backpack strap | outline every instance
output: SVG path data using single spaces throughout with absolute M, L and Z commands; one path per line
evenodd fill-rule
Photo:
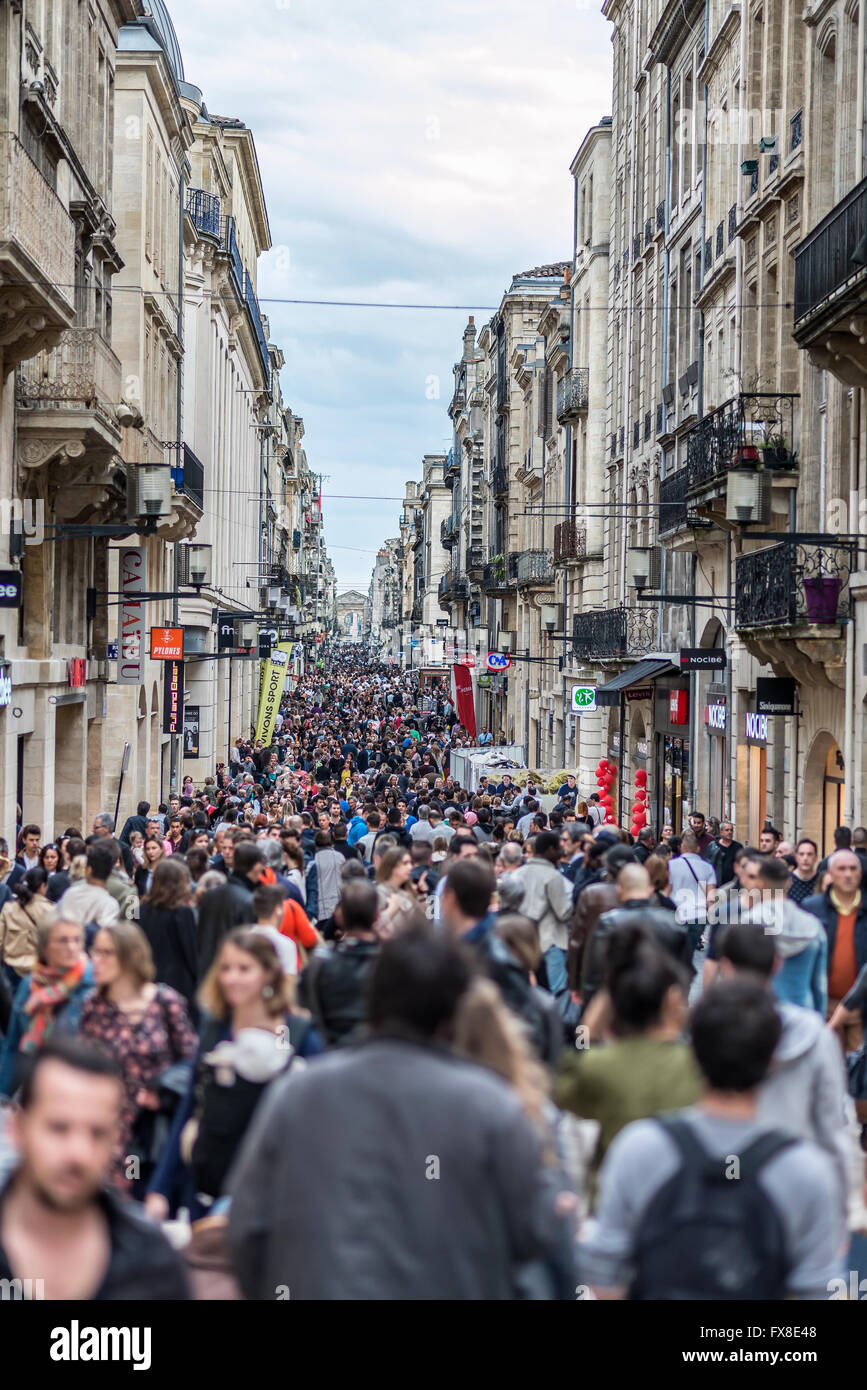
M 759 1135 L 740 1155 L 740 1173 L 741 1179 L 747 1178 L 752 1179 L 756 1177 L 760 1170 L 778 1154 L 798 1141 L 796 1137 L 779 1131 L 772 1131 Z
M 709 1166 L 711 1171 L 716 1172 L 721 1159 L 709 1153 L 690 1125 L 676 1114 L 654 1116 L 659 1125 L 669 1136 L 678 1148 L 684 1167 L 690 1171 L 698 1171 L 700 1167 Z M 786 1148 L 799 1141 L 796 1136 L 773 1130 L 761 1134 L 738 1155 L 741 1179 L 753 1179 L 765 1165 Z
M 678 1150 L 684 1168 L 690 1171 L 696 1171 L 712 1157 L 696 1135 L 692 1127 L 677 1114 L 663 1114 L 654 1117 L 656 1122 L 672 1140 Z

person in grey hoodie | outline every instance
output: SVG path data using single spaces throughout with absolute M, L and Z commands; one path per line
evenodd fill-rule
M 311 920 L 324 920 L 332 916 L 340 897 L 342 885 L 341 872 L 345 861 L 343 856 L 333 849 L 330 832 L 326 830 L 318 830 L 315 836 L 315 852 L 306 874 L 306 911 Z
M 772 938 L 780 965 L 774 976 L 773 990 L 779 1000 L 817 1011 L 824 1021 L 827 1007 L 827 936 L 820 920 L 796 904 L 787 896 L 789 870 L 785 861 L 777 858 L 766 858 L 761 861 L 758 882 L 763 901 L 743 914 L 742 922 L 762 927 Z
M 848 1094 L 842 1054 L 836 1035 L 813 1008 L 778 1000 L 777 1011 L 783 1030 L 766 1077 L 759 1090 L 759 1119 L 776 1128 L 787 1130 L 804 1139 L 813 1140 L 828 1152 L 834 1163 L 840 1186 L 840 1199 L 845 1211 L 849 1196 Z M 720 944 L 720 980 L 746 972 L 763 979 L 771 991 L 780 966 L 789 959 L 779 951 L 780 940 L 747 924 L 725 927 Z
M 572 917 L 572 888 L 557 868 L 561 855 L 559 834 L 549 831 L 543 831 L 534 837 L 531 857 L 510 876 L 525 889 L 521 911 L 534 922 L 538 928 L 550 992 L 556 995 L 567 988 L 567 926 Z

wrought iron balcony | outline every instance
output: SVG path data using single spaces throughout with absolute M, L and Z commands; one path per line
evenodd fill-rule
M 701 419 L 687 436 L 687 491 L 689 495 L 703 492 L 723 482 L 731 469 L 740 466 L 787 471 L 796 468 L 796 456 L 793 444 L 795 394 L 760 393 L 738 395 Z
M 270 384 L 270 361 L 265 333 L 257 298 L 249 272 L 246 272 L 244 284 L 244 299 L 254 334 L 266 381 Z
M 495 463 L 492 470 L 492 490 L 495 496 L 500 496 L 507 495 L 509 490 L 509 482 L 508 469 L 501 463 Z
M 411 611 L 411 622 L 417 624 L 423 622 L 423 596 L 418 596 L 414 602 Z
M 181 467 L 172 469 L 172 478 L 177 492 L 188 498 L 202 511 L 204 506 L 204 466 L 188 445 L 184 442 Z M 288 571 L 286 571 L 286 585 L 289 581 Z M 283 583 L 282 579 L 273 581 Z M 278 567 L 273 567 L 275 574 Z
M 557 420 L 562 424 L 578 418 L 587 412 L 589 401 L 589 368 L 572 367 L 557 384 Z
M 851 554 L 848 546 L 830 547 L 808 546 L 785 541 L 739 557 L 736 562 L 735 583 L 735 626 L 738 631 L 774 628 L 801 630 L 807 627 L 835 625 L 849 614 L 848 584 Z
M 461 468 L 460 465 L 460 456 L 453 447 L 449 449 L 444 470 L 444 480 L 449 487 L 454 486 L 454 484 L 460 477 Z
M 652 650 L 656 642 L 657 632 L 657 617 L 650 607 L 634 609 L 623 606 L 611 609 L 590 611 L 573 614 L 573 652 L 577 659 L 601 660 L 641 656 Z
M 122 367 L 120 361 L 95 327 L 64 329 L 56 347 L 43 351 L 23 362 L 19 368 L 16 393 L 19 405 L 26 408 L 38 407 L 59 410 L 100 411 L 117 424 L 114 409 L 120 402 L 122 386 Z
M 554 543 L 553 562 L 555 566 L 566 564 L 584 559 L 587 552 L 587 534 L 585 524 L 572 520 L 567 520 L 556 525 L 554 531 Z
M 660 537 L 670 534 L 686 526 L 688 521 L 687 491 L 688 479 L 688 471 L 685 467 L 659 481 L 659 511 L 658 532 Z
M 451 548 L 455 543 L 458 535 L 459 527 L 458 523 L 455 518 L 448 516 L 441 521 L 440 536 L 441 544 L 447 548 Z
M 213 238 L 219 242 L 222 238 L 221 202 L 218 196 L 198 188 L 187 188 L 186 210 L 199 232 Z
M 553 587 L 555 580 L 555 575 L 550 552 L 543 550 L 530 550 L 518 553 L 517 566 L 517 583 L 519 588 L 540 587 Z
M 796 335 L 801 343 L 798 330 L 804 319 L 822 309 L 826 309 L 839 298 L 841 318 L 852 311 L 854 295 L 859 305 L 867 295 L 867 259 L 863 255 L 862 243 L 867 233 L 867 177 L 849 192 L 795 249 L 794 320 Z M 853 259 L 857 250 L 861 251 L 860 259 Z
M 228 257 L 230 274 L 236 292 L 239 299 L 243 300 L 244 294 L 245 272 L 243 262 L 237 242 L 235 227 L 235 218 L 226 215 L 223 219 L 221 245 L 220 250 Z
M 445 572 L 440 579 L 438 590 L 439 602 L 459 601 L 468 597 L 469 587 L 466 576 L 454 569 Z
M 516 553 L 502 554 L 491 554 L 483 568 L 481 583 L 482 590 L 488 594 L 504 594 L 514 590 L 517 576 L 517 561 L 518 557 Z

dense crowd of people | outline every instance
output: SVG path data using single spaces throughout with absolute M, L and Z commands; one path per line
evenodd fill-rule
M 839 827 L 833 854 L 766 826 L 754 847 L 737 841 L 734 824 L 693 814 L 684 829 L 621 831 L 572 775 L 550 796 L 501 760 L 471 790 L 454 779 L 451 755 L 473 741 L 497 754 L 492 731 L 470 740 L 446 688 L 376 663 L 363 648 L 336 647 L 284 696 L 270 744 L 239 736 L 228 762 L 155 809 L 144 800 L 118 830 L 109 812 L 46 841 L 38 825 L 23 824 L 13 852 L 0 840 L 0 1280 L 41 1277 L 49 1298 L 254 1299 L 828 1299 L 845 1271 L 865 1265 L 867 1090 L 863 1027 L 867 1003 L 867 830 Z

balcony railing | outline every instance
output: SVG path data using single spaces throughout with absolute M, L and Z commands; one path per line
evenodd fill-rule
M 736 562 L 735 583 L 735 627 L 739 630 L 766 628 L 801 628 L 805 625 L 823 626 L 840 622 L 849 613 L 849 595 L 850 551 L 848 547 L 820 547 L 784 542 L 739 557 Z
M 660 536 L 671 533 L 685 526 L 688 520 L 687 493 L 688 471 L 685 467 L 659 481 L 659 517 L 658 528 Z
M 550 552 L 543 550 L 530 550 L 519 553 L 517 563 L 517 583 L 519 587 L 546 587 L 553 586 L 555 578 Z
M 450 516 L 443 519 L 441 523 L 440 534 L 441 544 L 447 548 L 451 548 L 455 543 L 459 529 L 457 521 Z
M 853 255 L 867 234 L 867 178 L 865 178 L 823 219 L 795 249 L 794 324 L 812 312 L 856 276 L 864 276 L 865 260 L 853 261 Z
M 557 384 L 557 415 L 559 423 L 565 423 L 586 413 L 588 409 L 589 399 L 589 368 L 571 368 Z
M 65 329 L 56 347 L 41 352 L 23 362 L 18 369 L 17 398 L 21 406 L 60 409 L 73 408 L 91 410 L 101 407 L 114 418 L 114 406 L 119 405 L 122 386 L 122 367 L 119 360 L 95 327 Z
M 21 253 L 47 283 L 44 290 L 58 296 L 71 307 L 75 277 L 75 229 L 67 210 L 15 135 L 0 132 L 0 242 L 5 257 L 7 244 Z
M 222 237 L 221 203 L 218 196 L 197 188 L 189 188 L 187 192 L 186 209 L 198 231 L 219 241 Z
M 657 635 L 657 618 L 651 608 L 631 609 L 624 606 L 611 609 L 578 613 L 573 616 L 573 652 L 578 659 L 601 660 L 644 655 L 655 647 Z
M 492 489 L 495 496 L 502 496 L 508 493 L 509 489 L 509 481 L 508 470 L 502 463 L 495 463 L 492 470 Z
M 460 475 L 460 458 L 453 446 L 448 452 L 444 473 L 444 479 L 448 486 L 453 486 L 455 481 L 459 479 Z
M 227 215 L 223 220 L 221 250 L 228 256 L 230 273 L 234 282 L 234 287 L 239 298 L 243 300 L 244 294 L 245 272 L 243 263 L 238 246 L 235 230 L 235 221 L 233 217 Z
M 457 570 L 452 569 L 445 572 L 440 579 L 438 590 L 440 600 L 460 601 L 468 596 L 469 588 L 467 578 Z
M 687 491 L 692 494 L 724 479 L 732 468 L 740 466 L 778 470 L 792 470 L 796 465 L 793 443 L 794 427 L 794 405 L 799 396 L 791 394 L 754 393 L 738 395 L 701 419 L 687 436 Z
M 507 593 L 514 589 L 517 576 L 517 563 L 518 557 L 516 553 L 490 555 L 484 566 L 481 583 L 481 587 L 484 592 L 490 594 Z
M 468 574 L 483 570 L 484 564 L 484 552 L 481 546 L 468 546 L 466 552 L 466 563 L 465 567 Z
M 244 288 L 244 299 L 256 340 L 260 358 L 267 381 L 270 382 L 270 362 L 266 337 L 257 298 L 249 272 L 245 275 Z
M 172 477 L 177 491 L 188 498 L 203 511 L 204 501 L 204 466 L 188 445 L 184 442 L 183 449 L 183 463 L 179 469 L 172 468 Z
M 585 524 L 572 520 L 558 523 L 554 529 L 554 543 L 553 562 L 555 566 L 583 559 L 587 552 L 587 534 Z

